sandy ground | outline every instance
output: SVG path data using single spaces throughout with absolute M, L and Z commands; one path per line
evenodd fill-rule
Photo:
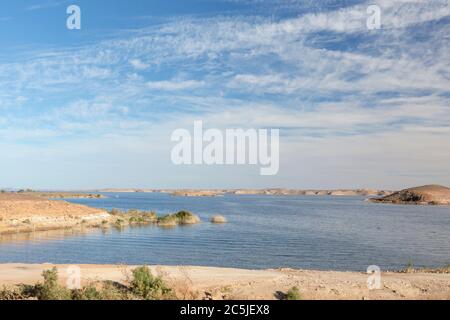
M 0 193 L 0 234 L 24 232 L 65 228 L 80 225 L 98 224 L 104 219 L 109 219 L 110 215 L 106 211 L 64 201 L 49 200 L 35 195 L 27 194 Z
M 389 299 L 450 299 L 450 274 L 430 273 L 381 273 L 381 288 L 376 290 L 368 290 L 367 285 L 368 274 L 353 272 L 313 271 L 287 269 L 271 270 L 251 270 L 204 267 L 185 267 L 151 266 L 152 271 L 163 276 L 167 282 L 185 294 L 185 298 L 209 299 L 279 299 L 290 287 L 297 286 L 300 290 L 302 299 L 350 299 L 354 300 Z M 43 270 L 51 268 L 51 264 L 34 265 L 28 264 L 2 264 L 0 268 L 0 285 L 33 284 L 41 280 L 41 274 Z M 131 266 L 95 265 L 80 265 L 82 283 L 104 280 L 109 280 L 126 283 Z M 66 283 L 68 274 L 68 265 L 58 265 L 61 283 Z

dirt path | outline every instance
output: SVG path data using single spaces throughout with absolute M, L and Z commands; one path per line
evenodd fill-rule
M 303 299 L 423 299 L 450 299 L 450 274 L 424 273 L 381 273 L 381 289 L 371 291 L 367 287 L 367 274 L 354 272 L 313 271 L 285 269 L 279 270 L 252 270 L 200 267 L 180 267 L 152 266 L 152 272 L 161 274 L 167 281 L 181 290 L 190 291 L 188 297 L 220 299 L 277 299 L 292 286 L 297 286 L 300 290 Z M 0 285 L 12 285 L 22 283 L 33 284 L 41 280 L 41 272 L 52 267 L 51 264 L 38 265 L 22 264 L 5 264 L 0 266 Z M 134 267 L 128 266 L 95 265 L 80 265 L 82 282 L 101 280 L 110 280 L 125 283 L 128 272 Z M 67 265 L 58 265 L 61 282 L 65 283 L 67 276 Z

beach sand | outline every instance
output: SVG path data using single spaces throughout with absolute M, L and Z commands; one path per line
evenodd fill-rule
M 152 273 L 161 275 L 172 286 L 184 291 L 186 298 L 222 300 L 223 299 L 278 299 L 293 286 L 298 287 L 303 300 L 325 299 L 352 300 L 397 299 L 450 299 L 450 273 L 399 273 L 389 272 L 381 274 L 381 288 L 373 290 L 367 288 L 367 274 L 354 272 L 317 271 L 285 269 L 269 270 L 250 270 L 226 268 L 200 267 L 186 266 L 182 267 L 170 266 L 151 266 Z M 2 264 L 0 268 L 0 285 L 33 284 L 42 280 L 41 275 L 42 271 L 51 268 L 53 264 Z M 81 272 L 81 279 L 84 284 L 95 281 L 111 280 L 122 283 L 126 283 L 129 273 L 133 266 L 107 265 L 79 265 Z M 68 265 L 57 265 L 62 285 L 66 282 Z

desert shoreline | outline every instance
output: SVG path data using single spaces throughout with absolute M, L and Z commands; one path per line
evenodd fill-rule
M 189 266 L 150 266 L 152 273 L 160 275 L 170 284 L 175 287 L 188 287 L 192 295 L 186 298 L 201 300 L 205 299 L 220 300 L 245 300 L 258 299 L 267 300 L 280 299 L 283 293 L 295 286 L 299 288 L 303 300 L 329 299 L 336 300 L 388 300 L 392 299 L 421 300 L 434 299 L 445 300 L 450 299 L 450 273 L 439 273 L 418 271 L 409 273 L 395 272 L 382 272 L 380 289 L 369 290 L 367 286 L 368 273 L 362 272 L 327 271 L 288 269 L 277 269 L 255 270 L 228 268 Z M 61 284 L 66 283 L 72 269 L 73 265 L 35 264 L 9 263 L 11 264 L 0 264 L 0 287 L 8 287 L 23 284 L 35 284 L 42 280 L 41 273 L 57 266 Z M 80 264 L 75 266 L 80 268 L 81 282 L 85 284 L 101 281 L 112 281 L 124 284 L 127 280 L 127 276 L 135 266 L 117 265 Z

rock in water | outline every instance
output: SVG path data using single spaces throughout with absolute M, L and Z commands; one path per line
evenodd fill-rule
M 220 215 L 215 215 L 217 216 L 213 216 L 210 221 L 213 223 L 219 224 L 226 223 L 227 223 L 227 222 L 226 218 Z

